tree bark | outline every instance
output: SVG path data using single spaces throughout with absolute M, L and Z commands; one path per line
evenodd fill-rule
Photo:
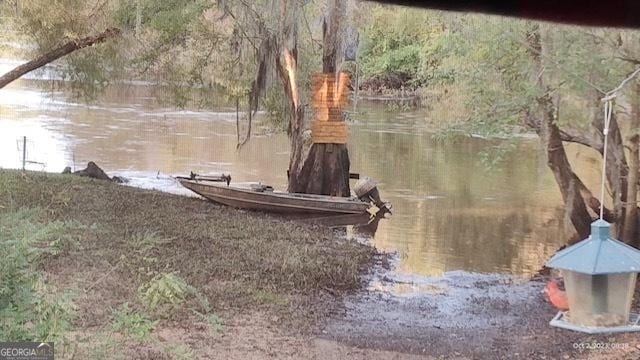
M 53 49 L 28 62 L 17 67 L 0 77 L 0 89 L 24 75 L 73 52 L 77 50 L 103 42 L 108 39 L 120 35 L 120 30 L 116 28 L 109 28 L 99 34 L 69 41 L 64 44 Z
M 578 239 L 585 239 L 590 233 L 590 226 L 592 219 L 587 209 L 587 203 L 583 197 L 588 197 L 595 199 L 573 171 L 568 159 L 560 136 L 560 132 L 554 121 L 554 113 L 552 99 L 548 96 L 544 96 L 539 101 L 539 106 L 543 112 L 541 125 L 539 135 L 546 150 L 547 159 L 547 163 L 552 172 L 561 192 L 567 216 L 578 233 Z
M 604 154 L 602 150 L 597 149 L 607 161 L 605 171 L 607 181 L 611 193 L 613 206 L 612 211 L 615 224 L 613 228 L 615 237 L 620 237 L 623 229 L 626 209 L 625 204 L 627 200 L 628 180 L 628 174 L 629 170 L 626 158 L 622 134 L 618 125 L 617 118 L 614 110 L 611 116 L 608 132 L 608 145 L 607 154 Z M 594 111 L 592 122 L 592 127 L 596 130 L 597 136 L 601 138 L 604 144 L 604 117 L 602 103 L 600 100 L 601 95 L 594 89 L 593 96 Z
M 558 129 L 561 142 L 572 142 L 593 148 L 601 153 L 603 152 L 602 145 L 602 139 L 590 136 L 585 133 L 573 130 L 569 131 Z M 593 194 L 576 175 L 576 187 L 584 202 L 587 208 L 591 210 L 594 216 L 598 215 L 600 211 L 600 200 L 596 197 Z M 525 116 L 525 124 L 535 130 L 538 135 L 542 138 L 541 120 L 534 117 L 529 113 Z M 603 216 L 605 220 L 612 223 L 616 221 L 613 211 L 604 206 L 603 212 Z
M 594 149 L 601 154 L 603 153 L 603 139 L 599 136 L 595 136 L 579 130 L 573 129 L 560 129 L 560 135 L 562 140 L 566 142 L 571 142 L 583 145 Z
M 633 87 L 632 104 L 632 110 L 630 122 L 629 153 L 629 166 L 626 198 L 624 223 L 622 229 L 621 240 L 636 245 L 640 245 L 637 239 L 638 213 L 637 203 L 638 199 L 638 172 L 640 170 L 640 84 L 637 80 Z
M 555 108 L 545 78 L 542 54 L 548 53 L 544 39 L 543 29 L 536 25 L 529 34 L 527 40 L 534 51 L 529 52 L 533 62 L 532 77 L 544 94 L 537 99 L 537 110 L 541 115 L 541 121 L 532 121 L 529 113 L 525 122 L 538 124 L 537 132 L 546 151 L 547 162 L 559 187 L 565 206 L 565 213 L 578 234 L 578 239 L 585 239 L 590 234 L 590 225 L 592 220 L 583 197 L 591 194 L 573 171 L 564 148 L 560 131 L 555 121 Z
M 305 157 L 307 139 L 305 139 L 304 108 L 301 104 L 300 97 L 296 82 L 297 64 L 297 24 L 298 14 L 300 10 L 298 2 L 294 1 L 290 3 L 288 0 L 281 0 L 281 27 L 277 45 L 281 52 L 275 57 L 276 65 L 276 70 L 281 81 L 290 106 L 290 120 L 288 129 L 291 145 L 289 167 L 288 171 L 289 183 L 290 190 L 292 181 L 300 171 Z
M 552 43 L 544 39 L 549 30 L 535 26 L 528 36 L 528 42 L 533 51 L 529 52 L 533 62 L 532 75 L 544 95 L 538 98 L 538 112 L 542 112 L 541 119 L 533 117 L 530 112 L 526 112 L 525 123 L 537 131 L 547 152 L 548 164 L 556 179 L 564 201 L 566 214 L 579 234 L 571 239 L 576 241 L 585 238 L 590 232 L 590 223 L 593 217 L 599 216 L 600 206 L 604 199 L 597 199 L 573 171 L 566 155 L 562 141 L 578 143 L 592 148 L 599 152 L 606 161 L 605 176 L 612 197 L 613 209 L 603 208 L 603 219 L 614 224 L 614 235 L 628 242 L 636 241 L 639 232 L 637 194 L 640 181 L 638 172 L 640 167 L 640 136 L 638 132 L 640 125 L 640 85 L 636 84 L 632 114 L 629 163 L 627 161 L 624 142 L 614 111 L 611 116 L 608 132 L 608 146 L 606 155 L 604 151 L 604 120 L 599 92 L 593 91 L 592 100 L 591 131 L 587 131 L 572 129 L 560 130 L 555 121 L 554 105 L 549 95 L 550 91 L 546 80 L 543 61 L 548 50 L 548 45 Z
M 290 163 L 288 192 L 308 193 L 338 196 L 350 196 L 349 178 L 350 164 L 348 150 L 346 144 L 313 144 L 301 168 L 292 165 L 300 165 L 300 163 Z M 328 5 L 329 9 L 323 23 L 323 73 L 336 74 L 340 60 L 342 22 L 345 16 L 345 0 L 331 0 Z M 302 145 L 300 137 L 294 146 L 298 149 L 292 153 L 292 157 L 301 152 Z

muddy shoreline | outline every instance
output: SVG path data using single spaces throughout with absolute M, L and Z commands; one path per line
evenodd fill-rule
M 539 276 L 532 279 L 505 275 L 458 272 L 445 273 L 442 277 L 424 278 L 407 277 L 382 270 L 372 277 L 370 289 L 346 297 L 343 311 L 330 319 L 323 332 L 323 338 L 352 346 L 446 359 L 583 359 L 592 358 L 615 359 L 636 359 L 640 357 L 640 340 L 637 333 L 610 335 L 588 335 L 551 327 L 548 322 L 558 313 L 543 297 L 543 291 L 547 278 Z M 399 286 L 412 286 L 414 291 L 404 295 L 393 290 Z M 640 311 L 637 300 L 633 311 Z M 640 295 L 640 289 L 636 290 L 636 300 Z

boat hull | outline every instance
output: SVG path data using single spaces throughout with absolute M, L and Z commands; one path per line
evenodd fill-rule
M 213 182 L 184 179 L 178 179 L 182 186 L 214 202 L 238 208 L 269 212 L 313 214 L 361 214 L 366 212 L 371 205 L 355 198 L 347 198 L 317 195 L 284 193 L 268 191 L 264 192 L 241 188 Z

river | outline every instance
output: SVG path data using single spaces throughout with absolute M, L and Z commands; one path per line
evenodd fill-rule
M 381 220 L 372 241 L 379 250 L 397 253 L 398 262 L 396 273 L 409 276 L 432 276 L 458 270 L 471 272 L 527 275 L 536 272 L 567 238 L 560 195 L 535 136 L 518 139 L 511 150 L 502 154 L 502 160 L 488 166 L 485 160 L 502 141 L 470 137 L 454 140 L 435 140 L 430 112 L 423 110 L 402 111 L 382 104 L 361 102 L 351 115 L 349 148 L 353 172 L 368 175 L 378 180 L 383 199 L 393 204 L 394 212 L 390 218 Z M 170 174 L 201 173 L 231 173 L 235 181 L 261 181 L 281 189 L 285 187 L 290 143 L 285 133 L 274 132 L 267 125 L 257 126 L 251 140 L 241 150 L 236 149 L 235 112 L 221 101 L 216 110 L 179 109 L 167 104 L 152 85 L 134 84 L 113 86 L 91 103 L 75 99 L 69 92 L 51 88 L 42 74 L 14 83 L 0 91 L 0 168 L 18 168 L 22 166 L 22 137 L 27 136 L 27 169 L 60 172 L 66 165 L 81 169 L 89 160 L 94 161 L 110 173 L 131 177 L 133 183 L 148 187 L 165 187 Z M 570 145 L 569 153 L 578 173 L 585 178 L 588 186 L 596 186 L 599 177 L 597 156 L 589 151 Z M 12 64 L 4 60 L 0 65 L 0 74 Z M 352 231 L 347 231 L 348 236 L 358 236 Z M 448 121 L 445 115 L 437 121 Z

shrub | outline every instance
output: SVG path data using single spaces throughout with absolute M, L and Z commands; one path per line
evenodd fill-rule
M 180 307 L 188 298 L 196 293 L 195 289 L 189 285 L 180 277 L 174 273 L 162 273 L 157 275 L 150 281 L 139 288 L 139 292 L 141 300 L 149 309 L 153 311 L 160 307 L 170 310 L 174 310 Z
M 42 211 L 35 209 L 27 210 L 23 209 L 15 212 L 0 214 L 0 286 L 0 338 L 15 341 L 23 340 L 54 341 L 62 340 L 65 334 L 71 327 L 71 319 L 73 311 L 73 305 L 68 294 L 58 294 L 53 287 L 44 285 L 38 266 L 43 257 L 57 254 L 60 250 L 59 244 L 63 243 L 70 226 L 60 222 L 40 223 L 37 219 L 42 216 Z

